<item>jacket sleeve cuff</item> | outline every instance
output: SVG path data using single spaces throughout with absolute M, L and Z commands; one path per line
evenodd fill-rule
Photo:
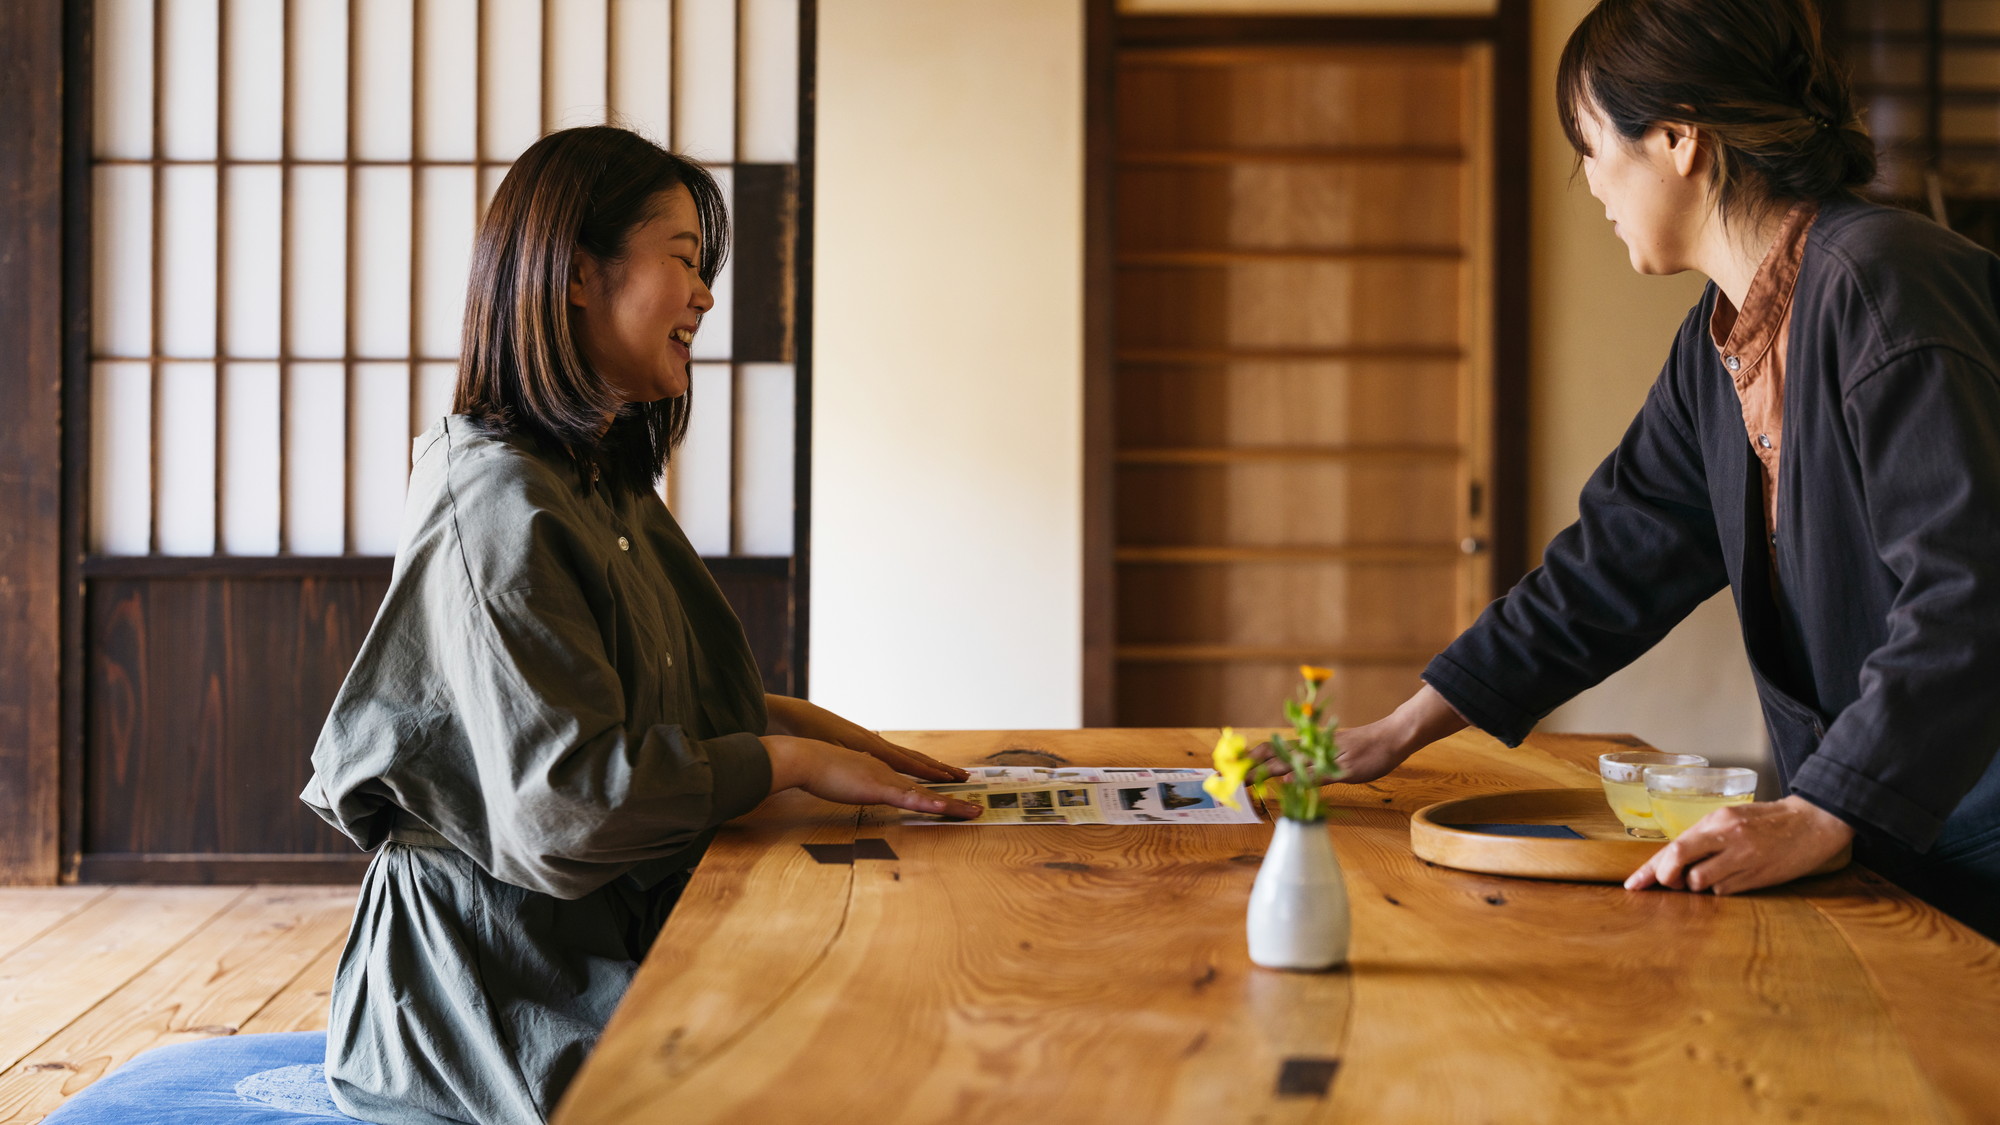
M 1444 654 L 1438 654 L 1422 673 L 1422 679 L 1433 687 L 1465 719 L 1510 747 L 1518 746 L 1532 730 L 1539 717 L 1517 706 Z
M 1808 757 L 1791 781 L 1789 790 L 1864 831 L 1875 831 L 1919 852 L 1927 851 L 1943 827 L 1944 819 L 1925 809 L 1891 789 L 1851 769 L 1821 752 Z
M 769 795 L 773 776 L 769 755 L 758 736 L 746 732 L 705 740 L 703 745 L 708 757 L 712 777 L 711 823 L 721 823 L 747 813 Z

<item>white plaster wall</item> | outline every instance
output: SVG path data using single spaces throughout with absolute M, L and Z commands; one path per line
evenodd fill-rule
M 819 6 L 810 689 L 813 700 L 875 728 L 1075 727 L 1081 720 L 1081 507 L 1083 18 L 1080 0 L 823 0 Z

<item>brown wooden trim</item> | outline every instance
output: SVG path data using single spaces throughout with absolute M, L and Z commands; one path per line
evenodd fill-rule
M 102 853 L 82 856 L 75 881 L 84 883 L 143 884 L 238 884 L 265 883 L 310 884 L 359 884 L 373 855 L 358 852 L 351 854 L 178 854 Z
M 817 0 L 801 0 L 799 7 L 797 202 L 794 265 L 795 442 L 794 447 L 794 544 L 791 562 L 791 629 L 792 681 L 789 694 L 804 698 L 809 692 L 813 449 L 813 358 L 816 158 Z
M 1116 405 L 1115 273 L 1117 260 L 1114 203 L 1117 145 L 1115 119 L 1117 13 L 1114 0 L 1088 0 L 1085 12 L 1085 153 L 1083 425 L 1082 723 L 1088 727 L 1109 727 L 1116 722 L 1116 598 L 1114 476 Z
M 91 351 L 93 171 L 94 0 L 71 0 L 65 32 L 65 70 L 63 279 L 65 349 L 63 370 L 62 515 L 62 646 L 60 667 L 62 720 L 61 737 L 60 880 L 73 882 L 82 845 L 86 722 L 85 609 L 81 563 L 87 549 L 90 420 L 92 401 L 89 356 Z
M 1491 524 L 1493 597 L 1507 592 L 1528 569 L 1527 525 L 1529 432 L 1530 201 L 1530 30 L 1528 0 L 1500 0 L 1493 73 L 1495 110 L 1492 116 L 1494 160 L 1493 347 Z
M 1448 43 L 1497 39 L 1507 0 L 1502 0 L 1502 14 L 1490 17 L 1153 16 L 1123 16 L 1114 22 L 1117 48 L 1199 46 L 1318 46 L 1333 43 L 1429 42 Z
M 187 557 L 157 556 L 99 556 L 84 558 L 80 571 L 85 579 L 169 579 L 268 578 L 273 579 L 328 578 L 388 579 L 392 570 L 393 558 L 368 556 L 203 556 Z
M 387 580 L 391 575 L 394 559 L 376 556 L 95 556 L 82 560 L 81 571 L 83 579 L 286 579 L 315 578 Z M 790 558 L 743 557 L 712 557 L 702 560 L 714 574 L 749 577 L 784 578 L 792 572 Z
M 0 883 L 53 884 L 59 875 L 61 711 L 62 373 L 65 340 L 62 289 L 64 201 L 64 7 L 60 0 L 19 0 L 0 8 L 0 164 L 0 341 L 0 492 L 0 630 L 4 630 L 6 653 L 0 660 Z

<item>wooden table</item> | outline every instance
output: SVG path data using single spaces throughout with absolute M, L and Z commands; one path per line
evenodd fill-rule
M 1595 785 L 1594 754 L 1640 744 L 1631 739 L 1542 735 L 1516 751 L 1469 733 L 1420 751 L 1399 773 L 1372 785 L 1336 789 L 1330 826 L 1354 911 L 1351 967 L 1324 975 L 1269 972 L 1248 964 L 1242 919 L 1268 826 L 903 828 L 884 810 L 854 810 L 787 793 L 723 830 L 556 1118 L 559 1125 L 623 1122 L 1265 1122 L 1642 1121 L 1968 1122 L 2000 1119 L 2000 948 L 1870 874 L 1854 869 L 1780 890 L 1730 898 L 1476 875 L 1423 864 L 1409 850 L 1407 814 L 1436 800 L 1513 788 Z M 900 733 L 901 742 L 953 762 L 1205 765 L 1214 730 Z

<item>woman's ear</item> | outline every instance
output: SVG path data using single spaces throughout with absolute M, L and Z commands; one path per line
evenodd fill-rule
M 589 306 L 589 291 L 598 281 L 599 265 L 593 257 L 582 249 L 573 251 L 569 272 L 567 300 L 572 307 L 585 308 Z
M 1705 137 L 1697 127 L 1670 123 L 1662 126 L 1667 146 L 1667 157 L 1677 175 L 1685 179 L 1691 179 L 1706 168 Z

